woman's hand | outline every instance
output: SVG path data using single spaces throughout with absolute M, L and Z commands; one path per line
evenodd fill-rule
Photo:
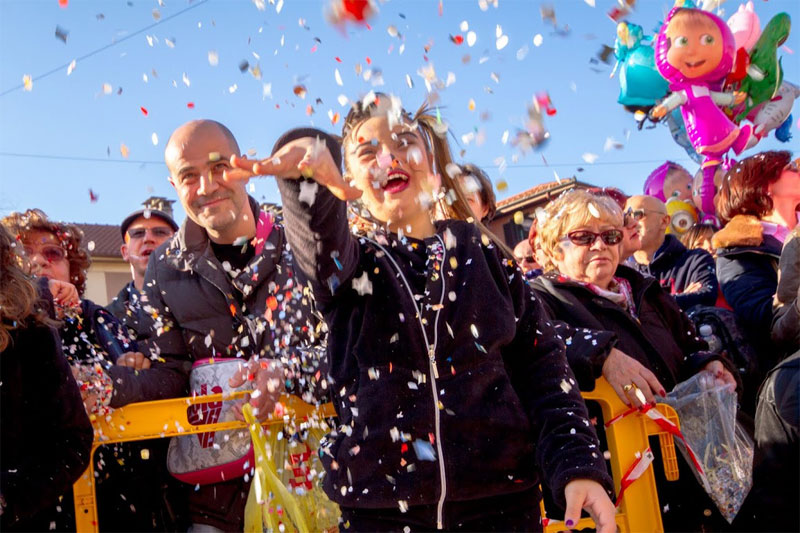
M 80 309 L 80 299 L 76 287 L 70 283 L 56 280 L 48 279 L 48 286 L 55 304 L 56 316 L 60 319 L 64 318 L 64 309 Z
M 565 525 L 570 528 L 576 525 L 580 519 L 581 509 L 586 510 L 594 521 L 597 533 L 612 533 L 616 532 L 615 515 L 615 506 L 602 486 L 595 481 L 586 479 L 577 479 L 568 483 L 565 488 L 566 509 L 565 516 Z
M 734 376 L 725 367 L 720 360 L 714 360 L 705 365 L 703 370 L 706 371 L 713 376 L 714 380 L 713 384 L 708 384 L 715 387 L 718 386 L 728 386 L 731 391 L 735 391 L 737 384 Z
M 231 156 L 231 164 L 235 169 L 226 173 L 224 178 L 228 181 L 239 180 L 246 180 L 253 176 L 260 175 L 271 175 L 285 179 L 297 179 L 301 177 L 311 178 L 321 185 L 325 186 L 339 199 L 345 201 L 357 199 L 361 196 L 362 192 L 345 181 L 324 141 L 309 137 L 304 137 L 290 142 L 279 149 L 272 157 L 258 161 L 253 161 L 243 157 Z
M 640 407 L 647 403 L 655 402 L 655 394 L 666 396 L 664 388 L 653 373 L 636 360 L 613 347 L 602 367 L 602 374 L 625 404 Z M 642 395 L 636 393 L 638 389 Z

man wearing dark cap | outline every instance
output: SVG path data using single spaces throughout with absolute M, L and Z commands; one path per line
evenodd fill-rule
M 133 280 L 124 287 L 113 301 L 106 308 L 125 325 L 133 338 L 140 340 L 149 335 L 149 323 L 140 319 L 140 293 L 144 285 L 144 277 L 150 256 L 160 245 L 171 237 L 178 228 L 177 224 L 167 213 L 156 209 L 142 208 L 130 214 L 122 223 L 120 229 L 124 244 L 121 245 L 121 253 L 124 260 L 129 262 Z

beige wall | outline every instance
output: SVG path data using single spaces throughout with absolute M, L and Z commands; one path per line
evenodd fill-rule
M 84 297 L 100 305 L 105 306 L 113 299 L 126 283 L 132 280 L 129 264 L 120 258 L 109 258 L 93 257 L 91 266 L 87 275 L 87 287 Z

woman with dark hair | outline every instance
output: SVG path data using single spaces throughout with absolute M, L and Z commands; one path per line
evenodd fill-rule
M 496 210 L 496 199 L 491 181 L 484 171 L 480 168 L 470 163 L 464 163 L 457 165 L 460 172 L 459 181 L 468 203 L 476 218 L 485 224 L 491 221 L 494 217 Z
M 696 223 L 679 238 L 681 242 L 688 250 L 697 249 L 703 249 L 714 255 L 715 251 L 711 243 L 713 236 L 716 232 L 716 228 L 713 224 L 707 223 Z
M 93 433 L 89 419 L 83 407 L 80 392 L 61 349 L 61 343 L 51 325 L 55 324 L 41 308 L 37 292 L 32 280 L 21 268 L 22 259 L 16 252 L 17 245 L 4 227 L 0 226 L 0 383 L 0 417 L 3 422 L 0 428 L 0 447 L 2 451 L 2 466 L 0 477 L 0 531 L 50 530 L 51 515 L 62 493 L 67 492 L 84 471 L 89 462 Z
M 717 202 L 717 214 L 726 226 L 714 235 L 711 242 L 717 253 L 717 273 L 723 295 L 747 331 L 751 341 L 762 356 L 759 366 L 762 373 L 773 367 L 777 361 L 770 339 L 770 330 L 773 316 L 772 305 L 777 286 L 777 265 L 784 240 L 798 223 L 798 209 L 800 205 L 800 176 L 796 162 L 788 151 L 768 151 L 741 160 L 728 171 L 723 181 Z

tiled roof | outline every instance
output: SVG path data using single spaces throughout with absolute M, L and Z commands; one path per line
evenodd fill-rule
M 519 203 L 531 198 L 545 194 L 550 191 L 557 190 L 561 191 L 575 187 L 593 187 L 590 184 L 578 181 L 577 178 L 570 178 L 562 179 L 559 181 L 553 181 L 542 183 L 522 192 L 497 202 L 497 207 L 498 211 L 502 211 L 508 206 Z
M 93 248 L 90 252 L 91 257 L 100 257 L 121 258 L 120 246 L 123 244 L 119 225 L 91 224 L 75 223 L 84 232 L 84 243 L 91 248 L 89 242 L 94 242 Z

